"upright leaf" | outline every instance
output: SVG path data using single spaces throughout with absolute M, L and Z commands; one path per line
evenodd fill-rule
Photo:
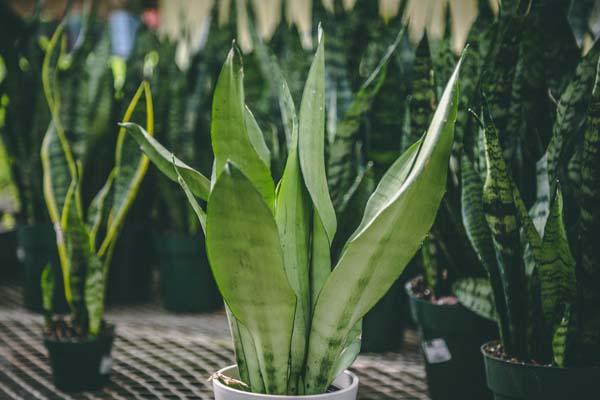
M 215 157 L 216 176 L 218 177 L 225 165 L 229 160 L 233 161 L 253 183 L 271 209 L 274 205 L 274 186 L 268 166 L 261 158 L 252 143 L 246 123 L 246 116 L 243 85 L 243 74 L 240 54 L 236 48 L 232 48 L 229 53 L 220 73 L 214 92 L 212 108 L 211 133 L 212 145 Z
M 115 158 L 115 164 L 114 191 L 106 229 L 106 234 L 97 253 L 98 257 L 102 260 L 108 253 L 111 246 L 116 240 L 126 215 L 134 200 L 148 167 L 148 158 L 139 152 L 137 143 L 132 137 L 128 135 L 126 127 L 120 127 L 117 139 Z M 127 109 L 123 118 L 124 122 L 128 122 L 134 117 L 139 100 L 144 96 L 145 103 L 146 129 L 150 136 L 154 132 L 154 118 L 152 98 L 148 82 L 143 82 L 138 89 Z
M 492 240 L 490 230 L 485 219 L 483 207 L 483 185 L 478 174 L 475 171 L 469 159 L 463 154 L 461 166 L 462 180 L 461 186 L 462 188 L 461 198 L 462 216 L 462 222 L 465 227 L 466 233 L 480 261 L 490 276 L 494 276 L 499 279 Z M 501 295 L 501 286 L 498 286 L 499 291 L 494 293 Z
M 596 42 L 594 46 L 581 61 L 577 67 L 574 75 L 561 95 L 558 102 L 555 122 L 553 127 L 551 140 L 547 149 L 548 177 L 551 188 L 550 193 L 554 193 L 555 186 L 555 182 L 558 176 L 558 167 L 560 158 L 563 156 L 563 150 L 565 143 L 572 139 L 573 135 L 577 132 L 588 106 L 591 95 L 590 88 L 593 87 L 596 69 L 600 53 L 600 42 Z
M 107 275 L 107 268 L 96 254 L 90 252 L 87 264 L 87 270 L 85 276 L 84 297 L 89 320 L 89 333 L 92 337 L 96 336 L 100 333 L 101 325 L 104 314 L 105 295 Z
M 571 304 L 566 304 L 561 315 L 553 334 L 552 346 L 553 354 L 553 360 L 556 366 L 563 368 L 569 366 L 573 359 L 573 351 L 575 342 L 577 327 L 577 320 L 574 308 Z
M 298 152 L 303 179 L 311 200 L 314 207 L 312 221 L 312 242 L 310 274 L 311 286 L 311 301 L 314 305 L 323 284 L 331 270 L 330 247 L 333 240 L 337 225 L 335 213 L 329 194 L 325 169 L 324 150 L 325 141 L 324 126 L 324 67 L 324 41 L 320 30 L 320 41 L 306 81 L 301 103 L 299 118 Z
M 85 281 L 91 254 L 92 254 L 89 237 L 86 227 L 83 221 L 79 188 L 79 184 L 77 180 L 73 180 L 69 188 L 66 199 L 61 219 L 61 232 L 56 234 L 59 238 L 58 242 L 64 241 L 68 263 L 70 289 L 72 295 L 70 304 L 75 326 L 79 327 L 83 324 L 87 317 L 89 321 L 89 328 L 95 325 L 94 316 L 87 313 L 85 297 L 87 293 Z M 93 336 L 97 331 L 90 331 Z M 84 334 L 84 332 L 79 332 L 79 334 Z
M 244 112 L 244 118 L 246 126 L 248 132 L 248 136 L 253 147 L 260 158 L 270 171 L 270 153 L 269 149 L 266 144 L 262 131 L 250 109 L 245 105 Z
M 511 182 L 496 129 L 489 117 L 485 132 L 485 146 L 486 152 L 487 174 L 483 190 L 483 202 L 485 217 L 492 235 L 500 277 L 503 287 L 509 331 L 503 333 L 503 342 L 506 352 L 522 359 L 527 359 L 527 343 L 528 305 L 526 276 L 522 258 L 517 211 L 514 201 Z
M 283 254 L 277 226 L 269 206 L 248 178 L 233 163 L 227 163 L 213 187 L 208 204 L 206 231 L 207 251 L 212 271 L 221 293 L 234 316 L 250 331 L 255 344 L 266 393 L 285 394 L 287 389 L 290 348 L 296 303 L 295 293 L 288 283 L 285 272 Z
M 55 275 L 52 266 L 49 262 L 42 271 L 41 278 L 41 282 L 42 304 L 45 316 L 45 323 L 47 328 L 51 322 L 51 315 L 53 311 L 54 292 L 55 286 Z
M 538 269 L 541 288 L 541 296 L 543 317 L 548 327 L 552 327 L 559 307 L 574 303 L 576 298 L 575 261 L 570 250 L 563 218 L 563 201 L 561 193 L 558 189 L 553 203 L 543 239 Z
M 112 170 L 105 184 L 92 200 L 88 210 L 87 219 L 87 225 L 90 235 L 90 243 L 95 253 L 96 248 L 96 239 L 99 231 L 105 221 L 107 212 L 110 206 L 109 201 L 111 196 L 112 186 L 115 174 L 115 170 Z
M 290 381 L 288 385 L 288 394 L 298 394 L 298 381 L 303 371 L 306 349 L 306 341 L 310 324 L 311 309 L 309 279 L 310 225 L 313 210 L 308 192 L 303 181 L 298 152 L 298 121 L 292 98 L 286 82 L 282 78 L 278 84 L 281 88 L 281 95 L 280 105 L 283 117 L 288 116 L 290 120 L 291 134 L 291 141 L 286 164 L 278 189 L 275 208 L 275 218 L 278 227 L 284 259 L 284 265 L 288 281 L 296 295 L 296 308 L 290 355 Z
M 330 382 L 332 369 L 352 329 L 368 310 L 372 308 L 391 286 L 417 251 L 433 222 L 445 189 L 458 97 L 456 83 L 460 67 L 459 63 L 444 92 L 427 134 L 420 147 L 413 146 L 408 151 L 417 155 L 402 156 L 385 175 L 367 205 L 363 222 L 349 240 L 335 268 L 325 283 L 315 307 L 310 337 L 305 380 L 306 392 L 310 394 L 323 393 Z
M 600 68 L 598 68 L 588 115 L 587 127 L 584 137 L 581 159 L 581 186 L 579 192 L 579 198 L 580 210 L 577 228 L 578 270 L 578 283 L 580 287 L 580 300 L 578 317 L 581 327 L 580 338 L 584 363 L 596 363 L 600 356 L 600 317 L 597 312 L 600 302 L 600 248 L 597 243 L 600 236 Z

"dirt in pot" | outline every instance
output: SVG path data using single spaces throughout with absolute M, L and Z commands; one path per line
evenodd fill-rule
M 410 289 L 413 295 L 418 299 L 430 302 L 434 304 L 441 305 L 454 305 L 458 303 L 458 299 L 454 296 L 446 296 L 436 297 L 432 290 L 428 287 L 423 277 L 419 276 L 410 281 L 409 284 Z
M 492 342 L 488 343 L 483 346 L 483 351 L 490 356 L 507 362 L 522 365 L 529 365 L 550 367 L 553 366 L 552 364 L 544 363 L 535 360 L 531 360 L 523 361 L 511 356 L 505 352 L 501 343 L 497 341 Z
M 57 341 L 81 341 L 89 339 L 87 329 L 82 328 L 88 324 L 74 323 L 73 319 L 69 316 L 63 315 L 58 315 L 53 317 L 44 327 L 43 333 L 47 339 Z M 99 336 L 111 335 L 115 327 L 102 320 Z

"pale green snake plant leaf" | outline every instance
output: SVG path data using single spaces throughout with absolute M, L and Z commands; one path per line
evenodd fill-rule
M 206 234 L 207 252 L 216 282 L 232 313 L 249 331 L 255 343 L 260 369 L 267 393 L 286 393 L 289 354 L 296 302 L 296 297 L 286 278 L 281 243 L 276 222 L 269 206 L 248 178 L 232 163 L 228 162 L 224 166 L 211 192 L 207 209 Z
M 290 91 L 284 79 L 278 73 L 280 90 L 279 101 L 282 117 L 288 120 L 291 137 L 287 160 L 281 180 L 278 186 L 275 208 L 275 216 L 283 249 L 284 265 L 288 280 L 296 295 L 297 300 L 290 355 L 290 380 L 288 384 L 288 393 L 296 394 L 298 391 L 299 379 L 301 375 L 305 358 L 306 344 L 310 324 L 311 308 L 311 302 L 309 278 L 310 272 L 309 260 L 310 248 L 310 232 L 309 228 L 312 215 L 312 208 L 309 195 L 303 180 L 298 151 L 298 120 Z
M 330 382 L 332 366 L 340 355 L 347 337 L 354 326 L 371 307 L 381 298 L 400 274 L 421 245 L 422 241 L 432 225 L 444 192 L 452 143 L 458 98 L 457 82 L 460 66 L 459 62 L 445 90 L 427 133 L 420 146 L 413 145 L 386 173 L 368 203 L 362 223 L 347 243 L 338 263 L 324 285 L 315 308 L 309 342 L 305 380 L 307 393 L 322 393 Z M 407 226 L 411 229 L 403 229 L 399 226 Z
M 238 50 L 234 46 L 229 53 L 219 76 L 215 89 L 212 108 L 211 134 L 213 149 L 215 157 L 216 177 L 218 177 L 225 164 L 230 160 L 234 161 L 259 190 L 269 207 L 273 210 L 274 202 L 274 186 L 269 167 L 263 160 L 257 151 L 250 138 L 246 124 L 241 58 Z

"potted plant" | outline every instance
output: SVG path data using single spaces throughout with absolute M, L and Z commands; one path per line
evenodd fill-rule
M 433 226 L 421 249 L 422 274 L 407 282 L 406 287 L 412 315 L 418 328 L 429 393 L 433 400 L 453 399 L 457 398 L 483 400 L 492 396 L 485 382 L 485 372 L 480 350 L 481 345 L 498 337 L 498 331 L 495 323 L 463 306 L 457 300 L 457 287 L 461 288 L 474 280 L 485 277 L 487 273 L 469 242 L 468 233 L 462 222 L 461 215 L 465 205 L 463 199 L 471 189 L 471 180 L 464 179 L 466 171 L 460 164 L 460 153 L 470 129 L 468 125 L 472 116 L 466 112 L 477 100 L 476 89 L 483 69 L 496 67 L 486 64 L 484 52 L 497 25 L 487 3 L 481 2 L 479 16 L 469 32 L 468 42 L 471 49 L 465 58 L 460 81 L 461 92 L 454 147 L 451 159 L 448 188 Z M 447 35 L 439 40 L 431 40 L 426 33 L 418 46 L 413 67 L 412 96 L 408 105 L 408 132 L 403 138 L 410 144 L 425 128 L 431 117 L 445 71 L 454 65 L 455 56 L 451 50 L 451 37 Z
M 597 226 L 598 210 L 592 206 L 596 192 L 587 189 L 597 177 L 598 161 L 594 160 L 595 122 L 597 91 L 594 84 L 600 48 L 597 42 L 582 60 L 566 17 L 567 7 L 553 2 L 523 1 L 503 4 L 497 26 L 496 38 L 486 57 L 492 68 L 486 68 L 480 82 L 482 114 L 479 129 L 472 130 L 462 158 L 463 190 L 463 220 L 471 243 L 487 271 L 488 279 L 466 282 L 455 290 L 460 302 L 467 307 L 498 322 L 500 341 L 482 346 L 488 385 L 497 399 L 565 399 L 574 389 L 590 393 L 598 375 L 598 354 L 595 342 L 597 319 L 591 309 L 595 308 L 598 289 L 594 282 L 594 265 L 598 264 L 597 252 L 589 244 Z M 531 49 L 539 49 L 543 52 L 532 57 Z M 550 63 L 557 58 L 562 59 L 559 64 Z
M 394 82 L 409 78 L 398 73 L 398 58 L 405 62 L 398 49 L 407 41 L 404 30 L 400 26 L 400 17 L 390 24 L 384 24 L 374 7 L 367 6 L 351 13 L 341 8 L 341 2 L 329 10 L 321 6 L 315 12 L 318 18 L 323 18 L 330 30 L 325 32 L 329 44 L 325 49 L 325 108 L 327 148 L 325 161 L 328 187 L 338 223 L 331 247 L 332 264 L 336 263 L 344 244 L 358 226 L 366 203 L 383 171 L 376 176 L 374 164 L 370 159 L 370 136 L 375 133 L 388 138 L 387 146 L 393 146 L 395 137 L 402 131 L 391 125 L 373 127 L 370 123 L 377 112 L 372 105 L 386 90 L 395 97 L 403 97 Z M 308 72 L 312 58 L 301 46 L 295 32 L 278 31 L 278 40 L 285 41 L 276 61 L 269 48 L 263 43 L 251 22 L 250 29 L 255 57 L 263 74 L 256 79 L 248 81 L 248 62 L 244 63 L 246 89 L 250 84 L 260 88 L 266 85 L 261 81 L 268 77 L 272 80 L 268 85 L 275 101 L 257 101 L 246 92 L 246 100 L 249 105 L 256 105 L 257 120 L 267 127 L 273 126 L 264 117 L 278 110 L 265 111 L 263 105 L 274 105 L 286 101 L 274 76 L 287 75 L 292 98 L 300 99 L 304 85 L 304 66 Z M 403 293 L 402 285 L 397 282 L 364 318 L 362 329 L 362 352 L 397 351 L 403 341 L 404 316 L 397 312 Z M 282 113 L 278 139 L 266 137 L 266 141 L 271 153 L 272 174 L 275 180 L 280 177 L 284 169 L 291 133 L 286 123 L 286 114 Z M 390 113 L 381 119 L 395 120 L 397 115 Z M 364 41 L 365 31 L 377 34 Z M 390 161 L 388 168 L 399 154 L 398 150 Z
M 42 301 L 39 284 L 42 269 L 49 262 L 53 265 L 57 281 L 55 297 L 56 307 L 67 310 L 62 288 L 62 279 L 54 242 L 54 232 L 45 208 L 43 195 L 42 168 L 39 154 L 43 138 L 51 118 L 43 94 L 41 77 L 42 60 L 51 34 L 57 25 L 55 21 L 47 21 L 41 17 L 42 2 L 38 1 L 32 16 L 26 20 L 22 20 L 11 12 L 8 5 L 2 5 L 3 26 L 12 26 L 0 47 L 1 56 L 6 61 L 7 76 L 0 90 L 5 96 L 6 110 L 6 123 L 2 133 L 9 158 L 11 173 L 14 178 L 21 208 L 17 215 L 17 230 L 18 252 L 22 265 L 24 303 L 27 308 L 38 311 L 42 311 Z M 113 146 L 105 146 L 104 140 L 114 139 L 110 133 L 116 121 L 115 114 L 112 73 L 108 65 L 110 50 L 109 37 L 95 18 L 94 2 L 86 1 L 81 13 L 82 27 L 71 31 L 71 40 L 64 43 L 71 49 L 59 67 L 62 84 L 60 88 L 63 105 L 61 109 L 64 128 L 73 143 L 73 150 L 84 167 L 84 186 L 81 190 L 84 202 L 88 202 L 104 182 L 99 181 L 104 178 L 112 165 L 110 152 L 101 156 L 96 152 Z M 64 13 L 70 13 L 73 9 L 70 2 Z M 92 161 L 91 148 L 97 158 Z M 93 168 L 86 165 L 93 162 Z
M 284 80 L 277 82 L 287 94 L 283 103 L 293 135 L 283 176 L 276 189 L 269 170 L 269 160 L 261 131 L 244 102 L 242 58 L 235 47 L 230 51 L 220 74 L 213 97 L 211 133 L 215 162 L 211 180 L 179 160 L 136 124 L 125 124 L 144 152 L 166 176 L 180 183 L 197 214 L 206 235 L 206 245 L 212 271 L 226 304 L 236 352 L 237 366 L 225 367 L 213 376 L 213 385 L 216 399 L 267 398 L 264 394 L 288 398 L 317 395 L 321 398 L 356 398 L 358 379 L 345 370 L 354 360 L 360 350 L 360 320 L 387 291 L 417 250 L 432 223 L 444 191 L 456 111 L 458 66 L 449 82 L 427 135 L 398 159 L 384 176 L 367 204 L 362 222 L 348 241 L 335 268 L 331 270 L 330 247 L 336 228 L 335 213 L 329 197 L 325 173 L 324 144 L 324 46 L 321 31 L 319 43 L 306 83 L 298 117 Z M 206 210 L 201 207 L 195 197 L 207 202 Z
M 56 281 L 49 265 L 44 269 L 41 282 L 45 314 L 44 343 L 48 351 L 54 382 L 58 390 L 73 391 L 95 388 L 107 382 L 110 376 L 111 362 L 110 353 L 115 334 L 114 326 L 104 321 L 104 302 L 108 269 L 120 228 L 136 194 L 148 166 L 148 159 L 135 151 L 135 142 L 121 129 L 117 138 L 115 165 L 106 182 L 85 210 L 81 194 L 82 179 L 85 175 L 80 162 L 76 161 L 70 142 L 61 122 L 61 102 L 56 64 L 63 54 L 56 54 L 55 50 L 62 37 L 64 24 L 60 24 L 49 43 L 44 60 L 42 75 L 45 93 L 52 116 L 52 122 L 44 138 L 41 154 L 44 173 L 44 197 L 56 234 L 55 239 L 64 281 L 64 294 L 70 309 L 70 315 L 54 314 L 52 298 Z M 151 135 L 153 129 L 153 112 L 149 86 L 145 81 L 139 88 L 125 114 L 124 121 L 146 119 L 146 126 Z M 143 95 L 145 99 L 145 109 L 139 111 L 136 106 Z
M 46 36 L 52 25 L 40 19 L 41 2 L 38 2 L 33 15 L 27 18 L 22 18 L 15 13 L 8 4 L 0 5 L 0 23 L 8 28 L 0 43 L 0 56 L 4 65 L 5 77 L 0 84 L 0 89 L 4 119 L 0 132 L 6 152 L 10 173 L 13 179 L 20 208 L 15 215 L 17 235 L 17 248 L 12 250 L 19 256 L 21 270 L 23 303 L 29 310 L 42 311 L 42 302 L 39 282 L 43 268 L 49 261 L 54 266 L 57 279 L 60 279 L 60 269 L 56 262 L 56 253 L 50 237 L 52 229 L 46 214 L 42 192 L 42 169 L 39 156 L 42 140 L 50 118 L 41 87 L 41 67 L 44 51 L 42 45 L 47 42 Z M 56 306 L 61 307 L 64 302 L 57 287 Z
M 504 132 L 499 129 L 491 113 L 494 102 L 484 109 L 482 132 L 484 154 L 474 156 L 468 163 L 484 165 L 485 178 L 482 182 L 477 174 L 472 176 L 479 181 L 479 189 L 469 200 L 473 208 L 468 220 L 473 233 L 470 237 L 474 248 L 481 254 L 489 273 L 489 279 L 473 283 L 459 297 L 465 306 L 496 316 L 500 332 L 500 341 L 482 345 L 488 385 L 496 399 L 564 399 L 576 392 L 594 393 L 600 374 L 600 353 L 598 303 L 600 296 L 597 277 L 600 259 L 596 241 L 600 224 L 599 191 L 600 164 L 598 160 L 600 93 L 600 71 L 598 67 L 600 48 L 597 42 L 580 63 L 557 101 L 556 114 L 548 147 L 537 164 L 536 198 L 529 210 L 521 194 L 521 190 L 505 157 L 505 144 L 500 141 Z M 493 294 L 492 299 L 479 297 L 482 291 Z

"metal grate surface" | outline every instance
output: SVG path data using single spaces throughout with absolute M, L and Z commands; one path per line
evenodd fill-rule
M 233 354 L 230 342 L 225 315 L 221 312 L 198 315 L 175 315 L 167 313 L 155 305 L 147 305 L 115 308 L 109 311 L 107 319 L 117 324 L 117 335 L 112 354 L 114 359 L 111 383 L 100 391 L 71 395 L 61 393 L 53 387 L 45 349 L 41 339 L 41 317 L 18 308 L 14 288 L 0 287 L 0 399 L 212 399 L 212 389 L 208 377 L 218 369 L 233 362 Z M 414 333 L 409 331 L 406 336 L 406 343 L 402 352 L 379 355 L 366 354 L 359 357 L 352 368 L 361 379 L 359 399 L 427 399 L 424 372 Z M 11 297 L 13 301 L 3 302 Z

